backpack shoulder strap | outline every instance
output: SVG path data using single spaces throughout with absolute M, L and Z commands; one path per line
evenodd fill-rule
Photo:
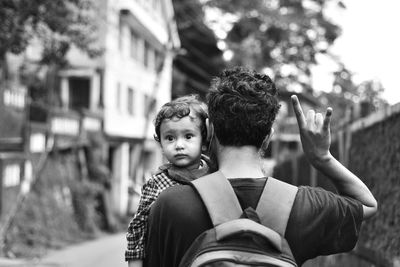
M 199 194 L 202 200 L 206 207 L 211 219 L 214 226 L 216 226 L 220 224 L 234 219 L 238 219 L 242 215 L 242 210 L 238 200 L 235 194 L 231 185 L 225 176 L 219 171 L 213 173 L 192 181 L 192 183 Z
M 298 189 L 297 187 L 278 180 L 268 176 L 268 179 L 261 196 L 257 206 L 256 210 L 260 218 L 262 224 L 271 228 L 283 236 L 285 235 L 286 228 L 287 224 L 290 214 Z

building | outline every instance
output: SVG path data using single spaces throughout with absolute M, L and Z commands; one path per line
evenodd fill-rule
M 54 107 L 31 106 L 31 123 L 30 140 L 31 152 L 44 150 L 40 144 L 44 138 L 50 139 L 45 133 L 49 131 L 54 139 L 55 146 L 61 148 L 86 142 L 94 136 L 102 143 L 104 160 L 111 172 L 112 203 L 116 213 L 122 215 L 135 211 L 141 186 L 149 173 L 162 163 L 163 159 L 158 145 L 153 139 L 152 121 L 156 110 L 163 104 L 171 99 L 172 65 L 175 50 L 179 48 L 180 43 L 175 23 L 171 0 L 102 0 L 97 2 L 99 6 L 100 45 L 104 50 L 102 55 L 93 59 L 73 47 L 67 55 L 68 67 L 57 70 L 51 101 Z M 34 58 L 39 48 L 32 46 L 27 52 L 27 57 Z M 41 117 L 41 109 L 51 110 Z M 45 128 L 43 122 L 47 122 Z
M 171 0 L 122 0 L 118 1 L 108 0 L 103 0 L 105 21 L 103 38 L 105 51 L 102 57 L 98 62 L 97 69 L 87 68 L 91 83 L 90 97 L 88 104 L 95 107 L 98 102 L 103 109 L 103 128 L 108 146 L 106 150 L 106 156 L 112 175 L 113 200 L 116 208 L 120 214 L 135 210 L 135 204 L 129 205 L 128 187 L 133 187 L 133 193 L 137 192 L 150 170 L 154 170 L 163 160 L 157 144 L 152 140 L 152 121 L 155 111 L 164 103 L 170 100 L 171 96 L 172 63 L 174 52 L 179 46 L 179 40 L 176 29 Z M 71 78 L 75 79 L 71 72 L 67 75 L 71 85 Z M 73 93 L 74 85 L 68 90 Z

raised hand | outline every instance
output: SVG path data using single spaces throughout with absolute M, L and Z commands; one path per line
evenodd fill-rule
M 368 188 L 361 180 L 338 161 L 330 154 L 329 149 L 331 140 L 330 131 L 330 124 L 332 112 L 332 108 L 328 108 L 324 119 L 323 115 L 312 110 L 307 113 L 307 117 L 305 117 L 297 97 L 294 95 L 291 97 L 298 124 L 303 148 L 304 152 L 310 163 L 325 175 L 335 186 L 339 194 L 351 197 L 360 201 L 363 205 L 363 218 L 366 219 L 374 215 L 377 211 L 377 202 Z
M 291 97 L 293 106 L 298 124 L 303 150 L 309 161 L 314 165 L 318 165 L 330 159 L 331 155 L 329 151 L 331 141 L 330 128 L 330 124 L 332 112 L 332 108 L 327 108 L 325 119 L 321 113 L 317 113 L 313 110 L 309 110 L 307 113 L 307 117 L 305 117 L 297 96 L 293 95 Z

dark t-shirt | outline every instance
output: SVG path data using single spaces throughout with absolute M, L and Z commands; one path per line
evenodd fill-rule
M 291 248 L 293 254 L 299 266 L 307 260 L 317 256 L 350 251 L 356 244 L 363 216 L 361 203 L 353 199 L 337 195 L 319 188 L 300 186 L 289 219 L 285 236 Z M 148 224 L 148 238 L 146 244 L 147 257 L 144 261 L 144 266 L 164 266 L 173 267 L 178 266 L 181 259 L 196 237 L 206 230 L 212 228 L 211 220 L 203 203 L 192 187 L 188 185 L 178 185 L 164 191 L 151 208 Z M 237 178 L 239 179 L 229 179 L 243 209 L 249 207 L 255 208 L 261 195 L 266 179 Z

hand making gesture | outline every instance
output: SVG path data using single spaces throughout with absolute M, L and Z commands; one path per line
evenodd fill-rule
M 291 97 L 294 110 L 298 124 L 302 144 L 304 153 L 313 165 L 315 164 L 317 165 L 322 163 L 330 159 L 331 155 L 329 151 L 331 141 L 330 128 L 330 124 L 332 112 L 332 108 L 329 107 L 326 112 L 325 119 L 321 113 L 317 113 L 313 110 L 309 110 L 307 113 L 307 117 L 305 117 L 297 96 L 294 95 Z
M 321 113 L 317 113 L 313 110 L 308 111 L 307 117 L 305 117 L 297 97 L 294 94 L 291 98 L 298 124 L 301 140 L 304 152 L 310 163 L 325 175 L 335 186 L 339 194 L 351 197 L 360 201 L 363 205 L 363 218 L 365 219 L 374 215 L 377 211 L 377 203 L 374 197 L 366 185 L 354 174 L 333 157 L 329 151 L 331 141 L 330 128 L 330 124 L 332 112 L 332 108 L 327 108 L 325 119 Z

